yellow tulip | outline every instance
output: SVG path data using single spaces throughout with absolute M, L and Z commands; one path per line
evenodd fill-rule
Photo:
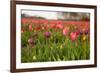
M 33 59 L 36 60 L 36 56 L 33 56 Z
M 61 45 L 60 48 L 61 49 L 64 47 Z
M 86 40 L 86 36 L 84 34 L 82 40 L 85 41 Z

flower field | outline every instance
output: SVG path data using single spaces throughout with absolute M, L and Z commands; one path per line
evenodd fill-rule
M 90 25 L 89 21 L 73 21 L 57 20 L 50 20 L 42 19 L 26 18 L 21 18 L 21 62 L 26 62 L 24 63 L 33 62 L 40 62 L 57 61 L 64 61 L 81 60 L 86 60 L 90 59 Z

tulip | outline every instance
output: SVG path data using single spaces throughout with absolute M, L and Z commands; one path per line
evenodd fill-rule
M 62 24 L 58 24 L 57 23 L 56 28 L 62 29 L 63 27 L 63 25 Z
M 29 27 L 29 31 L 32 31 L 33 29 L 32 25 L 30 23 Z
M 83 35 L 83 31 L 81 29 L 80 31 L 80 35 Z
M 51 33 L 47 31 L 47 32 L 44 33 L 45 37 L 49 38 L 51 34 Z
M 48 30 L 47 26 L 43 26 L 42 29 L 44 30 Z
M 36 56 L 33 56 L 33 60 L 36 60 Z
M 37 28 L 36 26 L 36 31 L 38 31 L 42 28 L 39 26 Z
M 87 28 L 83 28 L 85 29 L 80 30 L 80 35 L 84 35 L 83 34 L 87 35 L 89 33 L 89 29 Z
M 56 25 L 55 24 L 51 24 L 51 28 L 56 28 Z
M 29 20 L 26 18 L 22 18 L 21 20 L 22 24 L 27 24 Z
M 89 29 L 88 28 L 84 30 L 86 31 L 84 32 L 86 36 L 89 32 Z
M 86 39 L 86 35 L 83 35 L 82 40 L 85 41 Z
M 70 38 L 73 42 L 74 41 L 76 40 L 78 36 L 76 32 L 71 32 L 70 34 Z
M 28 43 L 31 44 L 33 44 L 33 38 L 32 37 L 28 39 Z
M 60 49 L 64 48 L 63 47 L 63 45 L 60 45 Z
M 65 37 L 68 33 L 69 29 L 68 28 L 64 28 L 63 30 L 63 34 Z
M 80 29 L 76 29 L 76 31 L 75 31 L 77 34 L 78 36 L 80 33 Z
M 85 31 L 85 35 L 89 34 L 88 33 L 88 31 Z

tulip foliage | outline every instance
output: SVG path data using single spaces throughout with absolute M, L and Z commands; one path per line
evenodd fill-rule
M 56 20 L 41 20 L 37 19 L 37 20 L 30 18 L 32 19 L 26 18 L 22 18 L 21 25 L 21 62 L 40 62 L 57 61 L 63 61 L 80 60 L 86 60 L 90 59 L 90 30 L 89 25 L 90 25 L 88 21 L 70 21 Z

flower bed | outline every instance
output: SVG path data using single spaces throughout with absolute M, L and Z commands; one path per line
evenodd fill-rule
M 22 62 L 38 62 L 55 61 L 61 61 L 78 60 L 85 60 L 90 59 L 90 26 L 89 21 L 71 21 L 55 20 L 38 19 L 28 18 L 22 18 L 21 23 L 21 55 Z

